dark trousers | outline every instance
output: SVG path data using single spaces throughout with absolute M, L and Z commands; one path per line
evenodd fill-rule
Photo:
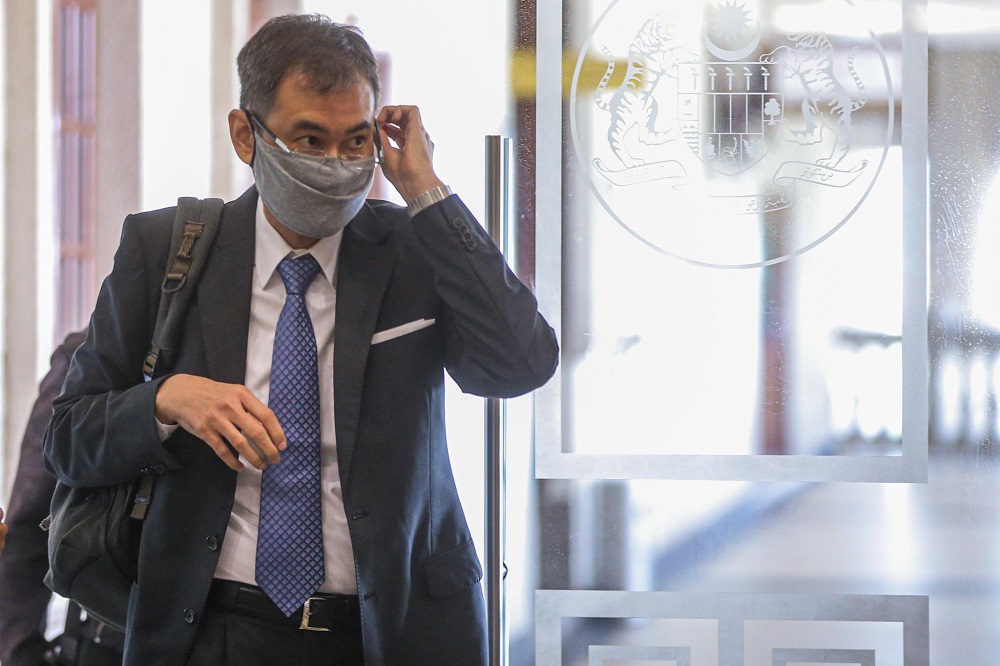
M 124 634 L 87 615 L 75 602 L 69 601 L 64 632 L 53 641 L 46 653 L 42 663 L 60 666 L 121 666 L 124 643 Z
M 258 608 L 244 610 L 234 603 L 222 603 L 210 594 L 209 602 L 204 609 L 187 662 L 188 666 L 282 666 L 291 665 L 360 666 L 364 665 L 360 619 L 337 623 L 328 631 L 312 631 L 299 629 L 301 615 L 287 619 L 282 616 L 262 617 Z
M 70 656 L 68 652 L 63 652 L 58 648 L 54 648 L 47 654 L 45 663 L 56 664 L 60 666 L 121 666 L 123 657 L 120 649 L 111 649 L 92 642 L 85 642 L 78 645 L 75 656 Z

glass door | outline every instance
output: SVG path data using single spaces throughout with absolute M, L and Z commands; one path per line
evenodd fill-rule
M 1000 9 L 991 4 L 889 0 L 697 0 L 685 4 L 646 0 L 546 0 L 531 8 L 535 25 L 521 25 L 534 57 L 536 98 L 520 127 L 534 131 L 534 149 L 522 152 L 520 171 L 535 185 L 518 233 L 532 238 L 534 284 L 544 311 L 560 332 L 563 359 L 557 376 L 534 396 L 531 425 L 516 425 L 531 409 L 514 403 L 512 437 L 522 427 L 535 442 L 530 455 L 509 444 L 507 598 L 511 664 L 621 665 L 993 664 L 1000 653 L 995 445 L 997 412 L 994 370 L 1000 351 L 1000 302 L 991 279 L 1000 196 L 992 185 L 998 166 L 994 69 Z

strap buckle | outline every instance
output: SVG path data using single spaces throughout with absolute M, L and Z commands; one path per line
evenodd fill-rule
M 302 614 L 302 618 L 299 629 L 302 630 L 329 632 L 331 629 L 324 627 L 317 627 L 311 626 L 310 620 L 311 618 L 311 602 L 319 599 L 315 597 L 309 597 L 304 604 Z

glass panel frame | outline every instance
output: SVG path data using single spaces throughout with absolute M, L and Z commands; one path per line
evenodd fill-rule
M 535 472 L 538 479 L 652 479 L 859 482 L 926 482 L 928 459 L 928 390 L 927 181 L 927 41 L 925 0 L 901 0 L 899 7 L 902 36 L 901 118 L 900 127 L 903 159 L 902 208 L 903 275 L 902 314 L 902 367 L 901 372 L 902 434 L 899 455 L 850 456 L 838 455 L 712 455 L 665 453 L 620 455 L 566 450 L 564 432 L 567 410 L 564 400 L 566 363 L 559 374 L 536 394 L 536 413 L 546 415 L 536 420 Z M 569 343 L 562 335 L 563 290 L 563 185 L 564 67 L 563 40 L 551 39 L 552 26 L 563 25 L 564 8 L 561 2 L 537 3 L 538 32 L 536 70 L 537 90 L 536 179 L 536 291 L 541 309 L 563 339 L 564 351 Z
M 923 596 L 809 594 L 811 595 L 684 592 L 637 592 L 542 590 L 536 592 L 536 657 L 539 664 L 564 664 L 565 618 L 605 618 L 609 619 L 664 618 L 715 621 L 714 634 L 709 641 L 692 638 L 691 643 L 701 643 L 700 659 L 691 663 L 715 663 L 736 666 L 746 663 L 761 663 L 747 654 L 754 649 L 753 638 L 761 621 L 789 621 L 841 625 L 848 633 L 854 628 L 853 623 L 872 625 L 902 625 L 902 630 L 891 646 L 893 653 L 902 654 L 902 666 L 929 666 L 929 599 Z M 858 648 L 773 646 L 773 664 L 786 663 L 790 657 L 807 652 L 821 656 L 824 663 L 839 663 L 826 658 L 857 656 L 868 659 L 873 648 Z M 671 648 L 673 654 L 696 645 L 629 645 L 620 647 L 615 655 L 639 655 L 642 648 Z M 780 639 L 796 642 L 795 634 L 785 632 Z M 650 640 L 648 635 L 637 638 Z M 877 663 L 883 663 L 884 653 Z

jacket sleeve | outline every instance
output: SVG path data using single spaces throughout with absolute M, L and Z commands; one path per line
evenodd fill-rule
M 426 258 L 435 273 L 435 288 L 446 306 L 447 370 L 463 391 L 486 397 L 515 397 L 539 387 L 553 375 L 558 362 L 558 346 L 554 332 L 539 312 L 534 295 L 510 270 L 503 256 L 474 216 L 455 194 L 423 210 L 412 219 L 412 226 Z
M 176 461 L 161 443 L 155 425 L 155 395 L 162 378 L 144 383 L 142 365 L 152 332 L 158 300 L 159 284 L 169 247 L 170 213 L 130 216 L 125 220 L 120 245 L 115 255 L 114 268 L 102 286 L 85 341 L 73 358 L 62 393 L 54 402 L 54 413 L 45 437 L 44 452 L 47 466 L 61 482 L 72 486 L 93 487 L 117 484 L 134 478 L 147 469 L 177 468 Z
M 7 518 L 10 529 L 3 555 L 0 559 L 0 640 L 0 662 L 42 664 L 42 657 L 47 645 L 44 635 L 47 608 L 51 593 L 42 581 L 48 567 L 47 536 L 38 525 L 48 515 L 55 479 L 45 470 L 42 458 L 42 440 L 52 412 L 52 402 L 60 391 L 73 353 L 83 340 L 84 332 L 76 332 L 69 335 L 51 357 L 50 369 L 42 380 L 21 442 L 20 455 Z

